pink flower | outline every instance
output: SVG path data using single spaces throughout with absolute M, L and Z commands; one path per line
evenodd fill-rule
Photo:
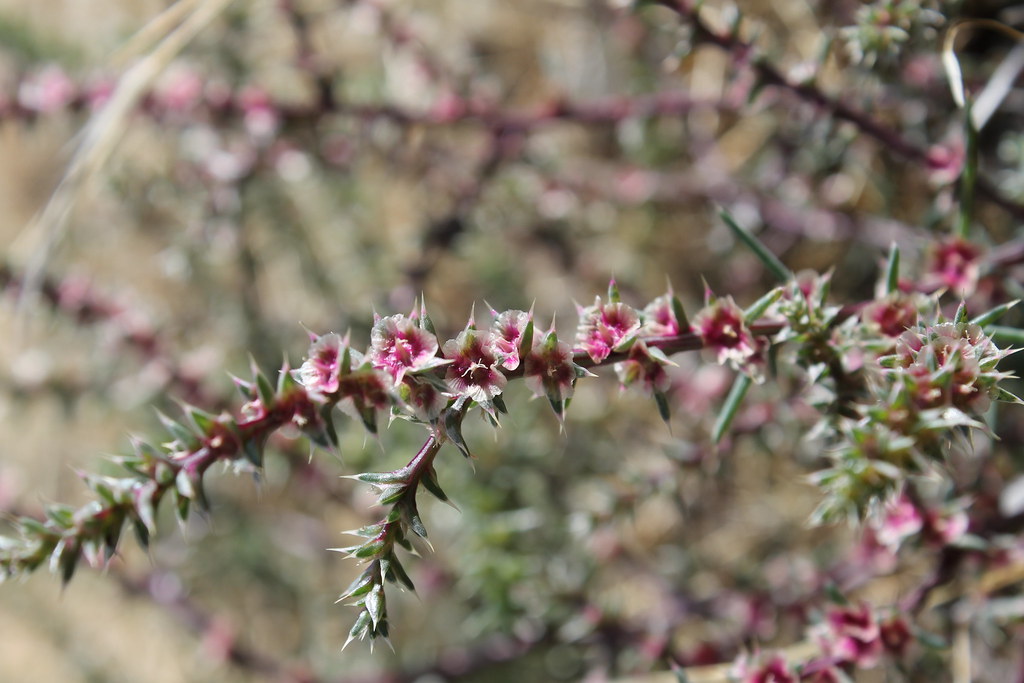
M 941 547 L 956 542 L 967 533 L 969 526 L 969 520 L 967 514 L 961 509 L 931 510 L 925 516 L 923 536 L 934 545 Z
M 842 673 L 831 658 L 820 658 L 808 662 L 801 670 L 801 675 L 800 679 L 801 683 L 844 683 L 850 681 L 849 677 Z
M 447 341 L 443 348 L 444 357 L 451 359 L 445 378 L 454 391 L 480 403 L 492 400 L 496 396 L 501 394 L 507 382 L 507 377 L 497 368 L 501 361 L 494 345 L 494 337 L 492 333 L 467 327 L 456 339 Z
M 251 85 L 243 88 L 238 94 L 237 99 L 238 105 L 243 113 L 243 123 L 246 129 L 253 138 L 264 140 L 272 137 L 277 130 L 280 118 L 268 93 L 260 88 Z
M 396 383 L 401 383 L 405 375 L 426 371 L 447 364 L 444 360 L 437 357 L 439 346 L 435 335 L 417 325 L 415 321 L 403 315 L 394 315 L 378 319 L 371 332 L 371 346 L 368 356 L 373 366 L 388 372 Z
M 976 246 L 959 237 L 953 237 L 937 244 L 930 256 L 923 284 L 928 289 L 944 287 L 952 291 L 957 296 L 964 297 L 974 290 L 979 274 L 978 261 L 982 251 Z
M 883 366 L 888 367 L 891 374 L 904 381 L 917 406 L 924 409 L 952 406 L 968 414 L 983 414 L 990 404 L 990 395 L 997 381 L 1006 375 L 995 370 L 995 365 L 1010 352 L 998 349 L 977 325 L 944 323 L 933 326 L 922 332 L 917 330 L 907 331 L 899 337 L 893 354 L 879 359 Z
M 65 107 L 72 102 L 76 94 L 76 87 L 74 83 L 59 66 L 50 65 L 23 81 L 18 90 L 18 102 L 26 110 L 42 113 L 51 113 Z
M 649 347 L 642 341 L 638 341 L 630 348 L 628 359 L 615 365 L 615 370 L 623 386 L 628 387 L 639 383 L 646 394 L 663 393 L 668 390 L 671 381 L 665 367 L 669 365 L 676 366 L 659 348 Z
M 385 372 L 372 368 L 368 361 L 364 361 L 353 369 L 349 370 L 343 367 L 338 384 L 337 396 L 339 409 L 354 418 L 360 419 L 368 430 L 375 433 L 378 413 L 392 405 L 393 386 L 390 376 Z
M 856 607 L 848 607 L 833 609 L 828 616 L 828 623 L 830 631 L 829 649 L 832 655 L 841 661 L 851 663 L 860 668 L 872 668 L 877 664 L 882 652 L 883 646 L 880 629 L 869 606 L 864 603 Z
M 315 337 L 308 353 L 308 358 L 299 369 L 297 378 L 310 393 L 317 396 L 333 395 L 338 390 L 341 365 L 342 348 L 348 346 L 347 339 L 343 340 L 339 335 L 332 333 L 326 335 Z
M 492 309 L 492 315 L 495 319 L 492 325 L 492 330 L 495 347 L 504 357 L 501 363 L 502 367 L 507 370 L 514 370 L 520 365 L 520 359 L 519 346 L 524 332 L 532 317 L 532 313 L 528 313 L 520 310 L 509 310 L 499 314 Z
M 750 664 L 745 658 L 738 663 L 734 670 L 734 679 L 745 683 L 797 683 L 798 679 L 781 655 L 775 655 L 755 666 Z
M 437 418 L 448 402 L 448 396 L 440 389 L 430 382 L 416 381 L 407 376 L 397 388 L 399 396 L 405 404 L 411 408 L 415 417 L 424 422 L 429 422 Z
M 178 114 L 189 112 L 200 103 L 203 96 L 204 83 L 200 75 L 190 68 L 182 65 L 176 65 L 162 78 L 153 94 L 154 103 L 167 112 Z
M 653 300 L 644 310 L 643 335 L 648 336 L 677 336 L 682 331 L 680 322 L 677 318 L 673 304 L 674 295 L 670 292 Z
M 575 383 L 578 376 L 577 367 L 573 361 L 573 353 L 567 343 L 559 342 L 553 328 L 544 337 L 543 341 L 535 345 L 524 360 L 524 381 L 536 396 L 546 396 L 560 420 L 563 415 L 565 402 L 572 397 Z
M 717 362 L 724 365 L 727 361 L 734 369 L 750 374 L 756 373 L 756 367 L 760 362 L 760 347 L 745 322 L 743 312 L 729 296 L 715 300 L 710 295 L 708 305 L 698 313 L 694 320 L 694 329 L 701 337 L 704 347 L 716 355 Z
M 901 293 L 893 293 L 864 307 L 860 314 L 861 320 L 867 325 L 890 337 L 897 337 L 907 330 L 916 326 L 918 319 L 918 311 L 912 300 L 907 296 Z
M 361 420 L 373 432 L 376 427 L 376 412 L 392 405 L 393 383 L 390 375 L 372 367 L 370 360 L 349 346 L 347 337 L 343 339 L 333 333 L 319 337 L 315 337 L 307 359 L 295 374 L 312 399 L 324 402 L 333 401 L 345 412 Z
M 904 540 L 920 532 L 923 527 L 923 519 L 915 505 L 905 496 L 902 495 L 886 504 L 881 519 L 872 524 L 877 541 L 895 553 Z
M 905 619 L 899 616 L 894 616 L 880 624 L 880 636 L 886 651 L 891 654 L 898 657 L 903 655 L 914 638 Z
M 596 296 L 594 306 L 578 308 L 580 318 L 576 338 L 576 347 L 586 352 L 595 363 L 600 363 L 614 351 L 624 351 L 636 338 L 641 326 L 640 318 L 636 310 L 629 306 L 620 302 L 602 303 L 601 298 Z

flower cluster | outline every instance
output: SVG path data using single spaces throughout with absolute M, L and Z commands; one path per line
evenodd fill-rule
M 831 442 L 831 466 L 813 475 L 814 480 L 828 492 L 814 517 L 821 522 L 841 517 L 861 518 L 897 495 L 906 477 L 929 472 L 942 464 L 949 449 L 949 437 L 974 429 L 986 430 L 980 419 L 994 400 L 1020 402 L 1001 385 L 1011 374 L 997 369 L 997 365 L 1014 350 L 999 348 L 981 324 L 1001 315 L 1014 304 L 1006 304 L 971 321 L 962 303 L 951 320 L 945 319 L 933 300 L 929 314 L 923 301 L 897 290 L 898 251 L 893 249 L 886 280 L 877 299 L 860 309 L 860 327 L 849 324 L 833 330 L 822 350 L 828 353 L 860 354 L 854 366 L 835 356 L 824 358 L 821 371 L 832 376 L 843 408 L 825 416 L 816 430 Z M 919 531 L 897 503 L 893 513 L 894 546 L 902 535 Z
M 979 416 L 988 409 L 991 399 L 999 395 L 998 382 L 1009 377 L 1008 373 L 996 371 L 997 364 L 1012 351 L 999 349 L 978 324 L 946 322 L 924 328 L 907 330 L 898 338 L 894 354 L 878 359 L 884 370 L 886 384 L 908 394 L 913 405 L 920 410 L 952 408 L 968 415 Z
M 966 532 L 965 518 L 955 510 L 930 509 L 897 493 L 908 476 L 940 460 L 950 432 L 982 426 L 976 419 L 992 399 L 1016 400 L 1000 386 L 1009 375 L 995 368 L 1010 351 L 997 347 L 982 327 L 992 314 L 969 322 L 962 306 L 952 321 L 922 319 L 922 307 L 905 303 L 891 289 L 862 311 L 862 318 L 880 321 L 867 332 L 853 330 L 839 308 L 827 305 L 828 277 L 800 276 L 769 292 L 744 310 L 729 297 L 706 296 L 706 305 L 690 323 L 672 289 L 640 310 L 623 303 L 613 280 L 606 297 L 580 309 L 574 344 L 560 340 L 553 320 L 547 331 L 536 329 L 533 311 L 490 309 L 491 324 L 480 329 L 473 314 L 455 337 L 442 342 L 422 303 L 407 315 L 376 316 L 366 352 L 354 349 L 349 335 L 313 334 L 306 359 L 298 369 L 282 368 L 276 387 L 255 368 L 252 381 L 235 380 L 246 400 L 237 415 L 214 416 L 189 406 L 185 422 L 163 419 L 172 439 L 157 448 L 141 442 L 121 462 L 132 474 L 126 478 L 86 477 L 98 500 L 78 510 L 51 507 L 46 523 L 25 518 L 17 523 L 22 539 L 3 542 L 0 567 L 4 576 L 19 575 L 47 562 L 68 580 L 80 559 L 102 565 L 115 552 L 122 527 L 131 524 L 144 544 L 155 529 L 156 508 L 167 494 L 183 520 L 193 504 L 204 505 L 203 476 L 216 461 L 227 461 L 246 468 L 260 468 L 269 434 L 281 428 L 297 430 L 325 449 L 339 448 L 332 417 L 335 407 L 376 433 L 382 413 L 424 425 L 429 433 L 426 443 L 407 465 L 391 472 L 357 474 L 351 477 L 374 487 L 387 513 L 379 522 L 353 531 L 361 542 L 338 550 L 366 564 L 364 571 L 341 596 L 361 609 L 348 640 L 388 636 L 385 583 L 413 590 L 413 583 L 396 553 L 428 535 L 416 502 L 420 487 L 446 502 L 433 463 L 443 445 L 450 442 L 467 457 L 471 454 L 462 434 L 463 419 L 475 407 L 495 425 L 507 408 L 502 397 L 508 382 L 521 377 L 536 396 L 545 398 L 561 423 L 579 379 L 591 375 L 590 368 L 612 364 L 623 386 L 634 387 L 655 398 L 663 419 L 669 420 L 670 354 L 703 348 L 717 361 L 741 371 L 715 432 L 726 428 L 752 379 L 763 380 L 770 340 L 794 342 L 796 360 L 851 394 L 845 414 L 824 414 L 822 429 L 832 441 L 832 466 L 814 476 L 826 491 L 818 521 L 842 515 L 865 516 L 869 509 L 878 540 L 893 549 L 913 535 L 940 546 L 954 542 Z M 801 668 L 800 679 L 829 680 L 834 670 L 873 666 L 883 648 L 900 634 L 888 633 L 867 608 L 850 608 L 829 614 L 824 657 Z M 743 680 L 798 680 L 785 660 L 774 658 L 744 664 Z M 838 349 L 851 348 L 872 331 L 879 337 L 866 345 L 865 361 L 857 371 L 838 359 Z
M 731 678 L 742 683 L 796 683 L 800 681 L 815 683 L 838 683 L 849 680 L 855 670 L 869 670 L 878 666 L 883 657 L 898 659 L 904 655 L 913 639 L 910 627 L 900 615 L 881 619 L 867 602 L 854 605 L 846 604 L 829 608 L 822 622 L 812 628 L 810 643 L 814 645 L 814 653 L 791 657 L 789 661 L 779 653 L 767 652 L 754 656 L 742 655 L 734 664 Z

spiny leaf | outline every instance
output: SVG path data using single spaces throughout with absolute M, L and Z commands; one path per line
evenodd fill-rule
M 620 293 L 616 282 L 613 277 L 609 282 L 607 294 L 608 302 L 611 303 L 619 303 L 621 300 Z
M 338 599 L 338 602 L 363 595 L 371 589 L 374 583 L 374 577 L 372 572 L 368 569 L 355 579 L 341 595 Z
M 330 445 L 328 449 L 340 456 L 340 443 L 336 428 L 333 419 L 333 405 L 328 403 L 320 408 L 320 416 L 323 422 L 323 429 L 327 440 Z
M 183 447 L 189 449 L 196 447 L 199 441 L 194 433 L 183 425 L 165 415 L 165 414 L 157 410 L 158 418 L 170 434 L 174 440 L 178 442 Z
M 404 468 L 389 472 L 371 472 L 345 476 L 342 478 L 353 479 L 365 483 L 375 485 L 406 484 L 408 475 Z
M 255 468 L 262 469 L 263 465 L 263 457 L 266 439 L 261 437 L 255 437 L 242 440 L 242 450 L 245 457 Z
M 383 524 L 376 524 L 365 526 L 358 529 L 346 531 L 344 533 L 365 538 L 372 538 L 378 536 L 383 529 Z
M 672 292 L 670 295 L 670 299 L 672 310 L 681 331 L 685 331 L 689 330 L 690 326 L 688 319 L 680 299 Z
M 961 301 L 954 316 L 954 323 L 958 325 L 968 323 L 966 301 Z
M 420 480 L 427 491 L 443 502 L 449 502 L 448 498 L 438 483 L 435 469 L 431 466 L 430 468 Z
M 1024 346 L 1024 329 L 1010 327 L 1008 326 L 997 326 L 993 325 L 987 327 L 987 331 L 993 340 L 1001 344 L 1011 344 Z
M 770 272 L 782 283 L 788 282 L 794 278 L 792 272 L 759 240 L 751 233 L 736 222 L 728 212 L 723 209 L 719 213 L 720 217 L 732 231 L 761 261 L 766 268 Z
M 302 390 L 302 385 L 296 380 L 291 371 L 290 366 L 286 359 L 279 372 L 277 388 L 277 396 L 283 397 L 297 390 Z
M 425 297 L 421 296 L 420 307 L 419 324 L 421 328 L 436 336 L 436 330 L 431 318 L 428 314 L 425 305 Z
M 736 378 L 714 425 L 712 432 L 712 440 L 715 444 L 719 443 L 735 417 L 742 402 L 750 388 L 753 379 L 744 374 L 740 374 Z
M 1019 303 L 1019 300 L 1014 300 L 995 307 L 989 311 L 974 318 L 969 322 L 982 327 L 986 327 L 1000 318 L 1008 311 Z
M 381 538 L 377 538 L 359 547 L 352 553 L 354 557 L 362 559 L 368 558 L 379 554 L 384 548 L 386 544 L 385 540 Z
M 421 538 L 427 539 L 427 532 L 418 511 L 414 508 L 409 517 L 409 524 L 414 533 Z
M 364 604 L 367 612 L 370 616 L 374 629 L 377 629 L 379 623 L 383 621 L 386 607 L 383 586 L 376 583 L 366 595 L 364 599 Z
M 415 587 L 411 579 L 401 564 L 396 557 L 392 557 L 390 567 L 390 581 L 400 583 L 406 587 L 410 591 L 415 592 Z
M 899 272 L 900 264 L 900 252 L 897 245 L 894 241 L 891 246 L 887 262 L 885 281 L 885 294 L 891 294 L 898 291 Z
M 531 314 L 521 336 L 518 350 L 521 361 L 526 358 L 532 349 L 534 333 L 534 323 Z
M 175 511 L 179 524 L 183 525 L 187 524 L 191 501 L 189 497 L 182 495 L 180 491 L 175 491 Z
M 182 404 L 183 410 L 199 436 L 206 436 L 210 434 L 217 420 L 215 416 L 195 406 L 188 404 Z
M 362 640 L 370 633 L 371 621 L 371 617 L 367 611 L 363 610 L 357 618 L 350 631 L 347 639 L 342 648 L 343 651 L 352 641 L 357 639 Z
M 150 537 L 151 533 L 144 522 L 137 518 L 132 518 L 132 524 L 136 539 L 140 546 L 144 549 L 148 549 L 150 541 Z
M 383 505 L 389 505 L 394 503 L 400 499 L 405 493 L 408 485 L 402 484 L 400 485 L 391 485 L 383 488 L 378 497 L 378 504 Z
M 464 405 L 465 399 L 461 397 L 452 407 L 445 411 L 444 416 L 444 422 L 445 432 L 450 441 L 455 445 L 466 458 L 472 457 L 461 432 L 461 428 L 464 412 L 459 408 Z
M 74 540 L 70 540 L 63 548 L 58 561 L 62 585 L 66 586 L 70 581 L 77 567 L 81 554 L 81 548 L 78 542 Z
M 666 396 L 663 392 L 655 391 L 654 396 L 658 409 L 660 415 L 663 421 L 669 425 L 671 416 L 669 404 Z
M 744 317 L 746 320 L 753 321 L 759 318 L 776 302 L 780 299 L 784 292 L 781 287 L 776 287 L 761 297 L 753 304 L 744 311 Z
M 274 388 L 268 378 L 259 370 L 254 361 L 252 361 L 252 369 L 257 392 L 257 396 L 261 404 L 268 410 L 273 407 L 276 402 Z
M 44 511 L 47 518 L 57 525 L 59 528 L 68 529 L 74 526 L 74 510 L 68 506 L 59 504 L 47 505 Z

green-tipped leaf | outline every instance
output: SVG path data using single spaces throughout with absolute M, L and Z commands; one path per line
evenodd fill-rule
M 257 391 L 257 395 L 261 404 L 268 410 L 274 406 L 276 401 L 274 388 L 269 379 L 258 369 L 254 369 L 254 377 Z
M 678 296 L 672 293 L 670 299 L 672 310 L 678 324 L 680 331 L 684 332 L 690 330 L 690 325 L 682 303 Z
M 663 392 L 655 391 L 654 394 L 654 398 L 661 418 L 666 424 L 670 423 L 671 414 L 669 404 L 666 396 Z
M 428 472 L 420 480 L 422 484 L 427 491 L 443 502 L 448 502 L 449 500 L 447 496 L 438 483 L 436 472 L 432 466 L 431 466 Z
M 1000 318 L 1018 303 L 1017 299 L 997 306 L 989 311 L 974 318 L 969 322 L 984 327 L 988 326 Z
M 466 458 L 472 457 L 461 431 L 464 412 L 454 406 L 444 412 L 444 422 L 445 432 L 448 438 L 459 450 Z
M 893 241 L 889 254 L 886 267 L 885 284 L 885 294 L 891 294 L 898 291 L 899 285 L 900 251 L 896 243 Z
M 534 325 L 532 315 L 528 320 L 520 339 L 518 352 L 522 363 L 531 351 L 532 350 L 534 334 Z
M 758 319 L 775 303 L 780 299 L 784 292 L 781 287 L 777 287 L 765 294 L 744 311 L 744 318 L 749 321 L 754 321 Z
M 744 374 L 740 374 L 736 378 L 717 418 L 712 431 L 712 440 L 715 444 L 719 443 L 735 417 L 741 404 L 750 388 L 753 379 Z
M 961 301 L 956 311 L 953 322 L 956 324 L 965 324 L 968 322 L 966 301 Z
M 780 282 L 785 283 L 793 279 L 793 274 L 766 246 L 751 233 L 737 223 L 727 211 L 721 210 L 719 214 L 722 219 L 735 235 L 739 239 L 759 258 L 768 271 L 772 273 Z

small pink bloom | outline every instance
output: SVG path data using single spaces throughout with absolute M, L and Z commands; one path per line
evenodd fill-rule
M 908 331 L 899 337 L 893 355 L 886 357 L 892 373 L 903 374 L 917 406 L 924 409 L 952 406 L 966 413 L 976 415 L 984 413 L 990 403 L 990 394 L 997 381 L 1005 375 L 995 371 L 994 366 L 1007 352 L 999 350 L 977 325 L 957 325 L 950 322 L 929 327 L 926 331 Z
M 978 263 L 982 251 L 976 246 L 959 237 L 953 237 L 937 244 L 931 253 L 924 278 L 924 286 L 930 289 L 942 287 L 949 289 L 957 296 L 966 296 L 972 292 L 977 282 L 979 272 Z
M 943 546 L 956 542 L 967 533 L 969 526 L 969 520 L 967 514 L 961 509 L 948 510 L 931 510 L 926 515 L 924 537 L 934 545 Z
M 927 165 L 932 183 L 936 185 L 945 185 L 951 183 L 960 177 L 966 160 L 966 150 L 962 139 L 956 139 L 944 145 L 934 145 L 927 152 Z
M 586 352 L 595 363 L 600 363 L 614 351 L 621 351 L 634 341 L 641 326 L 640 318 L 636 310 L 625 304 L 618 302 L 602 303 L 601 298 L 596 296 L 594 306 L 579 309 L 580 322 L 577 329 L 576 347 Z
M 381 410 L 390 406 L 391 400 L 392 384 L 388 375 L 363 363 L 360 367 L 347 373 L 342 373 L 338 382 L 338 395 L 341 400 L 339 405 L 343 410 L 354 407 L 360 418 L 365 410 Z
M 912 300 L 904 294 L 894 293 L 882 299 L 872 302 L 861 311 L 860 317 L 865 324 L 879 331 L 884 335 L 891 337 L 898 337 L 907 330 L 916 326 L 918 319 L 918 311 Z
M 781 655 L 775 655 L 756 665 L 751 664 L 746 658 L 738 662 L 734 670 L 734 678 L 743 683 L 797 683 L 798 679 Z
M 891 654 L 898 657 L 903 655 L 913 640 L 913 636 L 905 619 L 899 616 L 894 616 L 889 619 L 880 623 L 880 636 L 886 651 Z
M 437 418 L 448 402 L 448 397 L 436 386 L 428 382 L 416 381 L 407 376 L 398 387 L 399 396 L 405 404 L 412 408 L 414 415 L 419 419 L 425 422 L 429 422 Z
M 414 320 L 403 315 L 394 315 L 378 319 L 371 332 L 371 346 L 367 355 L 374 367 L 387 371 L 397 384 L 401 382 L 406 373 L 414 373 L 438 367 L 445 362 L 436 356 L 439 348 L 437 337 L 428 331 L 419 327 Z
M 801 683 L 845 683 L 849 681 L 849 677 L 842 673 L 831 658 L 820 658 L 809 662 L 802 668 L 800 679 Z
M 492 314 L 495 318 L 492 327 L 494 346 L 504 357 L 501 363 L 502 367 L 507 370 L 515 370 L 520 364 L 519 346 L 524 332 L 531 319 L 531 314 L 520 310 L 509 310 L 499 314 L 492 310 Z
M 660 349 L 647 346 L 643 341 L 638 341 L 630 348 L 628 359 L 615 365 L 615 370 L 623 386 L 628 387 L 639 383 L 645 393 L 650 395 L 656 392 L 663 393 L 668 390 L 671 380 L 666 370 L 666 366 L 675 364 L 666 357 Z
M 243 114 L 243 124 L 251 136 L 260 140 L 270 139 L 277 130 L 281 119 L 268 93 L 262 89 L 255 86 L 246 86 L 239 93 L 237 97 L 238 105 Z
M 23 81 L 18 90 L 18 102 L 26 110 L 42 113 L 52 113 L 65 107 L 73 101 L 77 89 L 74 83 L 59 66 L 52 65 L 46 67 Z
M 168 72 L 161 80 L 153 93 L 154 103 L 165 111 L 177 114 L 189 112 L 199 104 L 203 95 L 204 84 L 200 75 L 189 67 L 178 65 Z
M 877 664 L 882 652 L 883 646 L 880 629 L 869 606 L 865 604 L 835 609 L 828 614 L 828 623 L 830 630 L 830 639 L 829 648 L 832 655 L 841 661 L 851 663 L 860 668 L 872 668 Z
M 102 78 L 89 84 L 84 94 L 85 101 L 90 109 L 94 111 L 99 109 L 106 104 L 112 95 L 116 87 L 116 81 L 106 78 Z
M 312 394 L 321 396 L 333 394 L 338 391 L 343 346 L 347 346 L 347 340 L 343 340 L 339 335 L 332 333 L 315 338 L 309 350 L 307 359 L 298 370 L 298 379 Z
M 881 519 L 873 524 L 876 540 L 894 552 L 904 540 L 920 532 L 923 527 L 923 520 L 915 505 L 905 496 L 900 496 L 886 505 Z
M 474 330 L 470 327 L 459 334 L 456 339 L 447 341 L 443 348 L 444 356 L 452 361 L 447 370 L 446 379 L 453 390 L 480 403 L 491 400 L 496 396 L 501 394 L 507 382 L 507 378 L 498 368 L 500 362 L 499 355 L 494 346 L 494 339 L 491 332 Z
M 729 363 L 733 368 L 750 374 L 761 361 L 759 345 L 746 325 L 743 312 L 735 303 L 731 297 L 724 297 L 709 303 L 694 319 L 694 329 L 700 336 L 705 347 L 715 354 L 717 361 L 721 364 Z
M 655 299 L 644 310 L 644 317 L 643 332 L 645 336 L 672 336 L 680 334 L 681 327 L 674 310 L 672 300 L 674 295 L 670 292 Z
M 546 396 L 560 418 L 566 400 L 572 397 L 577 375 L 572 352 L 568 344 L 558 341 L 554 329 L 546 334 L 543 340 L 535 345 L 524 361 L 524 380 L 535 396 Z

